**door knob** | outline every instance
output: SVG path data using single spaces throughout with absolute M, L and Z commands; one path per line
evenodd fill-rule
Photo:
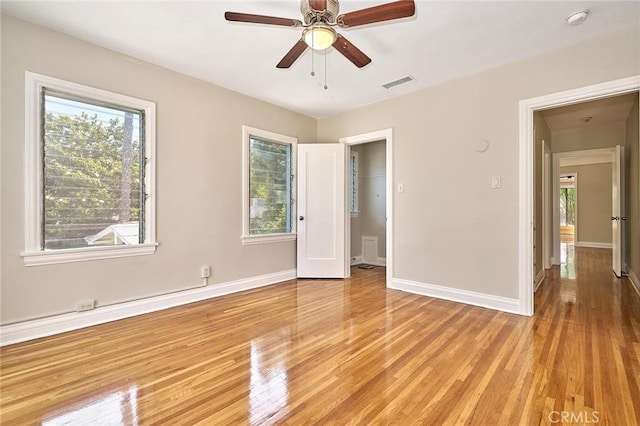
M 302 221 L 304 220 L 304 216 L 299 216 L 299 220 Z

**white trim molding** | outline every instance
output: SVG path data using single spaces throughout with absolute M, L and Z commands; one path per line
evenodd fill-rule
M 295 176 L 297 172 L 297 138 L 243 125 L 242 132 L 243 147 L 242 152 L 242 213 L 243 217 L 242 224 L 242 233 L 241 240 L 243 245 L 248 245 L 279 242 L 296 240 L 296 226 L 297 222 L 296 207 L 294 200 L 295 194 L 297 193 Z M 253 138 L 263 141 L 284 145 L 288 145 L 291 147 L 290 156 L 290 195 L 291 199 L 290 206 L 290 232 L 277 234 L 250 234 L 250 161 L 251 139 Z
M 20 253 L 26 266 L 31 266 L 153 254 L 156 250 L 156 229 L 155 174 L 156 104 L 152 102 L 31 72 L 25 70 L 25 146 L 24 169 L 25 218 L 24 225 L 25 242 L 24 251 Z M 41 93 L 45 89 L 50 89 L 92 100 L 135 109 L 144 112 L 144 133 L 145 177 L 144 186 L 146 199 L 144 213 L 144 243 L 138 244 L 56 250 L 43 250 L 42 219 L 44 206 L 42 201 L 43 171 L 41 120 L 43 104 Z
M 363 256 L 361 255 L 352 255 L 351 258 L 351 266 L 354 266 L 359 265 L 363 263 Z
M 576 241 L 574 244 L 575 247 L 584 247 L 595 248 L 612 249 L 614 244 L 610 243 L 596 242 L 580 241 Z
M 390 288 L 420 295 L 432 297 L 481 307 L 510 313 L 519 314 L 520 303 L 518 299 L 509 298 L 453 288 L 401 279 L 395 278 L 389 287 Z
M 521 100 L 519 104 L 519 188 L 518 229 L 518 271 L 519 305 L 518 313 L 529 316 L 533 315 L 534 311 L 533 295 L 534 291 L 534 281 L 532 264 L 533 260 L 533 180 L 534 176 L 533 163 L 534 146 L 533 141 L 533 111 L 562 106 L 633 92 L 640 89 L 640 74 L 630 77 L 606 82 L 532 98 Z
M 292 269 L 223 283 L 215 283 L 187 290 L 101 307 L 88 311 L 67 313 L 50 317 L 0 326 L 0 346 L 4 346 L 75 330 L 166 309 L 242 291 L 253 289 L 295 279 L 297 275 L 296 270 Z
M 21 253 L 25 266 L 31 266 L 67 263 L 86 261 L 101 259 L 108 259 L 135 256 L 151 255 L 155 253 L 158 243 L 143 243 L 145 244 L 108 246 L 100 246 L 71 249 L 65 249 L 25 253 Z
M 242 241 L 243 245 L 250 245 L 268 243 L 273 243 L 291 241 L 295 241 L 297 238 L 297 234 L 292 233 L 290 234 L 270 234 L 249 236 L 245 236 Z

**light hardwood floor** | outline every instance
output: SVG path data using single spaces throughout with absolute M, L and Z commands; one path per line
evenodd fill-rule
M 558 420 L 615 425 L 640 425 L 640 301 L 627 281 L 615 279 L 610 270 L 610 250 L 575 248 L 575 279 L 561 279 L 561 269 L 554 270 L 535 296 L 536 316 L 529 318 L 385 289 L 384 269 L 354 270 L 351 280 L 298 280 L 3 348 L 1 354 L 1 420 L 3 425 L 24 424 L 272 424 L 450 424 L 499 425 L 552 424 Z

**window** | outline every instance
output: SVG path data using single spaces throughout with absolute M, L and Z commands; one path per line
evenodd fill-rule
M 358 152 L 351 150 L 350 154 L 349 165 L 349 210 L 352 217 L 358 216 L 359 211 L 358 196 Z
M 563 227 L 574 227 L 576 220 L 576 187 L 577 175 L 560 175 L 560 225 Z
M 244 190 L 243 201 L 243 244 L 251 244 L 295 239 L 294 201 L 295 187 L 294 177 L 296 148 L 297 140 L 294 138 L 244 126 L 243 131 L 244 136 L 243 181 Z
M 26 266 L 148 254 L 155 252 L 154 208 L 153 195 L 155 104 L 145 101 L 27 72 L 26 162 L 26 227 L 24 259 Z

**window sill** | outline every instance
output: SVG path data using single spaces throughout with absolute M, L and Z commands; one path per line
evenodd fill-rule
M 267 234 L 269 235 L 249 236 L 242 236 L 242 245 L 250 245 L 259 244 L 280 242 L 289 241 L 295 241 L 298 235 L 295 234 Z
M 124 246 L 108 246 L 68 249 L 54 250 L 31 252 L 24 252 L 20 254 L 23 258 L 25 266 L 35 266 L 96 260 L 146 255 L 150 255 L 155 253 L 158 243 L 147 243 L 143 244 Z

